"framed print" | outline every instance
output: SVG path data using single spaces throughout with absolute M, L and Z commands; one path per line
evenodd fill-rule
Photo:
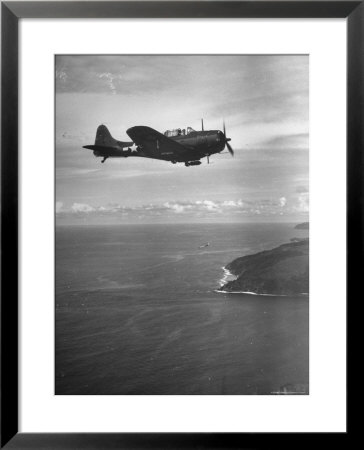
M 293 444 L 296 439 L 318 439 L 328 432 L 347 439 L 346 304 L 356 291 L 362 264 L 362 125 L 363 2 L 260 2 L 2 2 L 2 302 L 1 329 L 2 362 L 1 437 L 4 448 L 142 448 L 150 446 L 161 448 L 222 448 Z

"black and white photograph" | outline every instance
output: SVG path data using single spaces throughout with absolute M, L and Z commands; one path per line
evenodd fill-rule
M 244 55 L 55 55 L 55 395 L 309 395 L 309 56 L 300 54 Z

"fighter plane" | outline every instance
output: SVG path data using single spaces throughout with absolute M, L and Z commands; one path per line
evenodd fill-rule
M 235 154 L 229 142 L 231 139 L 226 137 L 225 123 L 223 123 L 223 132 L 219 130 L 213 130 L 205 131 L 202 119 L 202 131 L 195 131 L 193 128 L 168 130 L 163 134 L 147 126 L 135 126 L 130 128 L 126 131 L 132 142 L 119 141 L 113 138 L 105 125 L 100 125 L 97 130 L 96 137 L 94 145 L 87 145 L 82 148 L 93 150 L 94 156 L 103 158 L 101 162 L 104 163 L 108 158 L 119 157 L 140 157 L 156 159 L 168 161 L 174 164 L 179 162 L 184 163 L 186 167 L 200 165 L 202 158 L 206 157 L 209 164 L 209 158 L 212 154 L 221 153 L 226 147 L 232 156 Z

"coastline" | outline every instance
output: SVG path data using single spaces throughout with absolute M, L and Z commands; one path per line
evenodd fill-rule
M 238 278 L 224 266 L 223 265 L 222 269 L 224 273 L 222 278 L 220 279 L 219 283 L 220 287 L 223 287 L 228 281 L 232 281 Z
M 292 295 L 282 294 L 273 294 L 259 293 L 248 291 L 226 291 L 222 289 L 227 282 L 232 281 L 237 279 L 237 277 L 227 269 L 225 268 L 227 267 L 222 267 L 223 273 L 224 271 L 223 277 L 219 280 L 220 288 L 221 289 L 216 289 L 213 291 L 217 293 L 230 294 L 242 294 L 256 296 L 285 297 L 289 297 Z M 300 293 L 295 295 L 298 295 L 296 296 L 308 297 L 310 293 Z
M 216 290 L 214 291 L 218 293 L 229 294 L 242 294 L 256 296 L 262 296 L 281 297 L 286 297 L 289 295 L 285 295 L 281 294 L 282 295 L 276 294 L 263 294 L 247 291 L 228 291 L 220 290 Z
M 274 294 L 258 293 L 246 291 L 226 291 L 217 289 L 213 291 L 217 293 L 230 294 L 242 294 L 256 296 L 261 296 L 280 297 L 290 297 L 294 296 L 301 297 L 307 297 L 310 295 L 307 293 L 301 293 L 293 295 L 281 294 Z

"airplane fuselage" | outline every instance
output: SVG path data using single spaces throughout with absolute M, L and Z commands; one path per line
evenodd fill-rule
M 170 139 L 179 143 L 186 147 L 186 153 L 182 155 L 178 155 L 171 149 L 165 148 L 161 150 L 156 140 L 155 150 L 148 148 L 148 153 L 143 151 L 143 146 L 139 146 L 137 152 L 133 155 L 124 155 L 127 156 L 142 156 L 174 162 L 183 162 L 200 160 L 202 158 L 220 152 L 224 149 L 225 143 L 223 132 L 216 130 L 211 131 L 194 131 L 187 135 L 182 135 L 171 137 Z

